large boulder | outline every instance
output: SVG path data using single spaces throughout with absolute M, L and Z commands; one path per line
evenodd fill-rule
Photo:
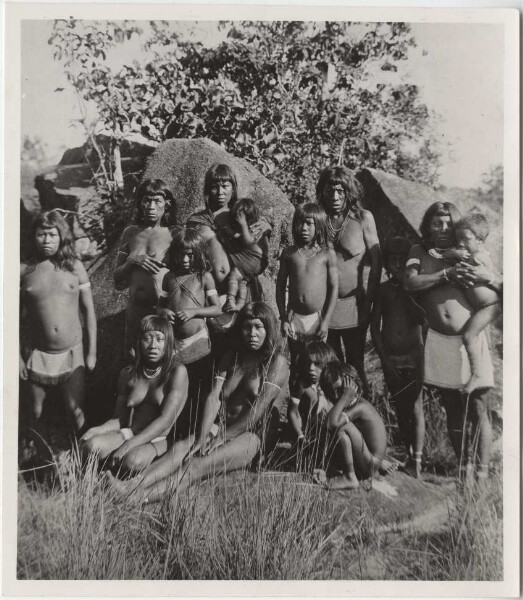
M 267 276 L 272 279 L 277 269 L 277 260 L 280 248 L 290 242 L 290 225 L 294 208 L 283 192 L 262 175 L 256 168 L 246 161 L 232 156 L 217 144 L 207 139 L 172 139 L 161 143 L 148 159 L 142 179 L 153 178 L 160 178 L 166 181 L 172 190 L 178 206 L 180 223 L 184 224 L 188 217 L 197 210 L 203 208 L 203 190 L 205 173 L 213 163 L 224 163 L 230 166 L 236 174 L 239 186 L 239 197 L 250 197 L 256 202 L 262 214 L 272 224 L 271 253 Z M 272 296 L 270 284 L 267 293 Z M 269 284 L 266 277 L 262 284 Z

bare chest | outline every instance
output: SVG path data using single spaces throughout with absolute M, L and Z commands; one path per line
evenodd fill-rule
M 128 384 L 127 393 L 128 402 L 132 405 L 143 405 L 145 404 L 156 408 L 162 405 L 163 397 L 163 386 L 158 385 L 156 381 L 140 379 L 136 381 Z
M 55 298 L 58 296 L 69 296 L 71 301 L 78 297 L 79 293 L 79 285 L 78 278 L 71 272 L 60 270 L 56 270 L 53 265 L 45 266 L 39 264 L 34 271 L 25 275 L 22 280 L 22 292 L 27 298 L 31 298 L 37 300 L 44 298 Z

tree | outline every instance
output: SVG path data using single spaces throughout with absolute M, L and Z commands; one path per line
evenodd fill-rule
M 131 23 L 62 21 L 56 23 L 50 43 L 54 45 L 56 59 L 63 60 L 67 76 L 82 102 L 96 104 L 103 129 L 111 135 L 117 151 L 121 138 L 135 131 L 158 142 L 165 137 L 208 137 L 233 154 L 249 160 L 283 189 L 295 202 L 311 196 L 318 170 L 327 165 L 338 162 L 353 168 L 364 166 L 380 168 L 411 179 L 432 183 L 438 156 L 430 135 L 431 118 L 426 106 L 420 101 L 417 86 L 404 83 L 384 83 L 376 80 L 376 72 L 397 70 L 397 63 L 407 58 L 409 48 L 415 45 L 407 23 L 288 22 L 220 22 L 220 28 L 227 38 L 215 47 L 207 47 L 193 37 L 183 35 L 178 24 L 164 21 L 150 23 L 150 32 L 146 35 Z M 123 43 L 135 34 L 144 37 L 144 57 L 112 73 L 105 57 L 115 45 Z M 118 155 L 114 152 L 104 177 L 117 171 Z

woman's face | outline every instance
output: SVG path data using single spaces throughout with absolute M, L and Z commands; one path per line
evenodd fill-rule
M 226 206 L 232 197 L 233 191 L 233 186 L 231 182 L 227 180 L 216 180 L 212 185 L 209 196 L 209 206 L 211 211 L 215 212 Z
M 159 331 L 147 331 L 142 334 L 140 341 L 140 347 L 143 359 L 146 364 L 156 364 L 163 358 L 165 349 L 165 335 Z
M 431 220 L 429 226 L 430 237 L 432 242 L 436 248 L 448 248 L 453 245 L 453 226 L 451 216 L 440 216 L 436 215 Z
M 165 197 L 161 194 L 152 192 L 149 194 L 145 195 L 141 201 L 144 219 L 145 223 L 151 224 L 159 222 L 165 214 L 167 203 Z
M 36 228 L 35 237 L 36 248 L 39 254 L 47 258 L 54 256 L 58 251 L 60 247 L 60 235 L 56 227 L 44 228 Z
M 251 351 L 258 351 L 263 347 L 267 334 L 264 323 L 260 319 L 256 318 L 257 319 L 249 319 L 245 321 L 242 326 L 242 340 L 244 345 Z

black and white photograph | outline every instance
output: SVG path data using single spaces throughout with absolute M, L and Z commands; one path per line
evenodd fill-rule
M 359 9 L 347 7 L 33 5 L 10 5 L 6 18 L 6 181 L 4 245 L 4 579 L 11 593 L 132 595 L 198 593 L 226 595 L 222 585 L 247 582 L 246 594 L 310 594 L 506 596 L 519 594 L 519 165 L 518 12 L 514 10 Z M 93 582 L 111 582 L 116 587 L 88 588 Z

